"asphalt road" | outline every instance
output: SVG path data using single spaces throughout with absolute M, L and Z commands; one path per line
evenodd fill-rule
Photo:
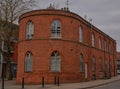
M 111 83 L 100 86 L 92 88 L 87 88 L 90 89 L 120 89 L 120 81 L 116 81 L 116 82 Z

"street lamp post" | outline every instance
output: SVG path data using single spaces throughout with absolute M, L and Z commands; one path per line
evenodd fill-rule
M 1 56 L 0 54 L 1 58 L 1 61 L 0 59 L 1 63 L 1 70 L 0 68 L 1 71 L 0 76 L 2 79 L 3 73 L 3 69 L 4 71 L 3 66 L 3 55 L 1 51 Z M 3 52 L 4 46 L 4 41 L 2 41 L 2 43 L 1 48 Z
M 2 78 L 2 57 L 0 60 L 1 65 L 0 66 L 0 78 Z

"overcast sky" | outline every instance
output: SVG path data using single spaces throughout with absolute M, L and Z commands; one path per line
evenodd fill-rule
M 69 7 L 70 11 L 76 13 L 82 17 L 85 17 L 83 16 L 87 15 L 87 19 L 93 18 L 92 19 L 92 21 L 93 25 L 94 25 L 102 31 L 104 32 L 116 40 L 117 44 L 117 51 L 120 51 L 120 0 L 69 0 L 67 1 L 69 1 Z M 54 4 L 57 8 L 62 8 L 66 6 L 66 2 L 67 0 L 65 0 L 35 0 L 39 2 L 39 5 L 38 5 L 40 9 L 44 9 L 50 5 L 50 3 Z

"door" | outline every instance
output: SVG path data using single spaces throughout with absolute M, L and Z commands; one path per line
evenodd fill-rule
M 88 77 L 88 65 L 89 64 L 85 63 L 85 79 L 89 78 Z

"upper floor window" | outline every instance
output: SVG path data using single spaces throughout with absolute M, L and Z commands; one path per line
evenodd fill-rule
M 95 36 L 93 32 L 92 35 L 92 47 L 95 47 Z
M 83 42 L 83 34 L 82 27 L 80 27 L 79 30 L 79 42 Z
M 32 20 L 28 21 L 27 25 L 26 34 L 26 39 L 32 39 L 34 34 L 34 25 L 32 21 L 30 21 Z
M 83 70 L 83 56 L 84 55 L 80 54 L 80 72 L 84 71 Z
M 107 51 L 107 44 L 105 39 L 104 42 L 104 50 Z
M 108 52 L 111 52 L 111 44 L 109 42 L 108 47 Z
M 51 38 L 61 38 L 61 22 L 58 20 L 54 20 L 51 25 Z
M 96 67 L 96 62 L 95 57 L 92 57 L 92 71 L 95 71 Z
M 99 38 L 99 49 L 103 48 L 102 47 L 102 42 L 100 36 Z
M 54 72 L 59 72 L 61 69 L 61 57 L 58 51 L 54 51 L 53 53 L 52 51 L 51 57 L 51 61 L 50 59 L 51 63 L 50 66 L 50 70 Z
M 27 52 L 25 56 L 25 72 L 32 72 L 32 53 L 31 52 Z

